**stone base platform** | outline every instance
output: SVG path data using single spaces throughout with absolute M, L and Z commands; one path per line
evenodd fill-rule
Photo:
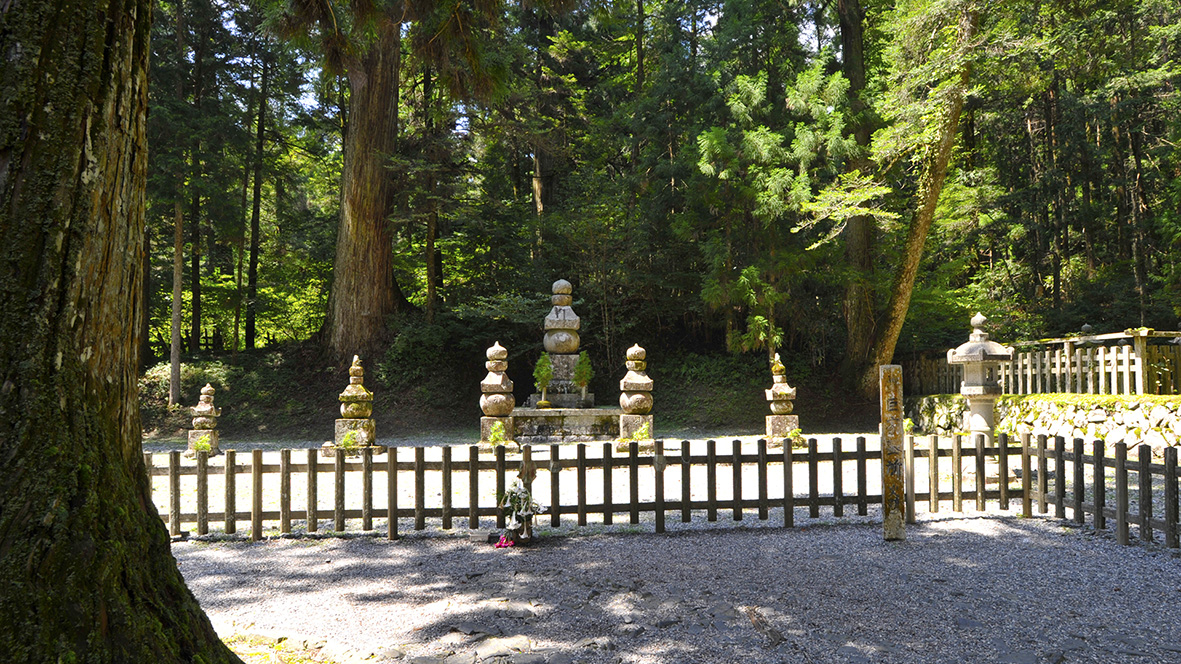
M 547 390 L 547 397 L 553 408 L 588 409 L 593 408 L 594 400 L 594 394 L 589 392 L 584 400 L 580 392 L 568 393 L 556 393 L 551 390 Z M 530 395 L 527 402 L 526 407 L 530 409 L 536 409 L 537 404 L 540 400 L 540 394 L 535 393 Z
M 209 456 L 215 456 L 220 454 L 219 445 L 219 432 L 215 429 L 201 430 L 196 429 L 187 431 L 188 443 L 187 450 L 184 455 L 190 459 L 196 456 L 195 447 L 196 443 L 206 438 L 210 447 L 209 452 Z
M 791 431 L 799 428 L 799 417 L 796 415 L 772 415 L 766 417 L 766 434 L 768 438 L 785 438 Z
M 619 408 L 550 408 L 546 409 L 518 408 L 511 413 L 514 431 L 513 440 L 521 444 L 550 444 L 580 442 L 613 441 L 619 437 L 619 419 L 622 412 Z

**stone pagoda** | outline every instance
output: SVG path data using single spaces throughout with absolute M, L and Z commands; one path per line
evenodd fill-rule
M 506 374 L 508 367 L 508 351 L 496 341 L 486 352 L 488 374 L 480 383 L 481 392 L 480 406 L 484 415 L 481 419 L 481 441 L 496 444 L 513 440 L 514 428 L 512 413 L 515 406 L 515 398 L 513 394 L 513 382 Z
M 572 301 L 572 284 L 562 278 L 552 284 L 551 310 L 544 320 L 544 349 L 549 354 L 553 372 L 553 377 L 546 391 L 547 399 L 554 408 L 593 408 L 594 394 L 589 392 L 584 399 L 579 388 L 574 381 L 574 375 L 579 356 L 580 339 L 579 335 L 580 319 L 571 307 Z M 536 407 L 541 398 L 541 394 L 532 394 L 528 403 L 530 408 Z
M 219 453 L 219 433 L 216 428 L 217 420 L 220 415 L 220 409 L 215 407 L 213 402 L 215 390 L 208 382 L 201 390 L 198 405 L 190 409 L 193 416 L 192 424 L 193 429 L 188 432 L 188 445 L 187 456 L 194 456 L 200 442 L 208 445 L 207 451 L 211 456 Z
M 628 370 L 620 383 L 621 392 L 619 402 L 623 413 L 620 417 L 619 439 L 652 439 L 653 417 L 650 413 L 654 404 L 652 395 L 653 381 L 646 373 L 646 350 L 636 344 L 626 351 L 626 366 Z
M 371 417 L 373 410 L 373 394 L 363 386 L 363 370 L 359 356 L 355 355 L 349 370 L 349 384 L 339 396 L 341 418 L 335 420 L 334 441 L 323 446 L 328 452 L 337 447 L 352 450 L 362 447 L 376 445 L 375 420 Z
M 777 352 L 771 364 L 771 369 L 773 384 L 770 389 L 765 390 L 766 399 L 770 402 L 770 407 L 772 414 L 766 417 L 766 436 L 771 439 L 786 437 L 791 432 L 799 428 L 799 419 L 797 415 L 792 415 L 793 407 L 793 401 L 796 395 L 796 389 L 788 385 L 786 379 L 786 370 Z

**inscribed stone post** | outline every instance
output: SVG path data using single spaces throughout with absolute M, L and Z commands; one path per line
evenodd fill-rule
M 883 510 L 884 540 L 889 541 L 905 540 L 903 444 L 904 435 L 903 414 L 902 371 L 900 365 L 881 365 L 879 369 L 880 383 L 882 467 L 883 471 Z

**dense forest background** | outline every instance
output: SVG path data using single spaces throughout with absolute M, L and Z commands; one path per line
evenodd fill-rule
M 150 79 L 146 345 L 147 399 L 165 399 L 171 350 L 186 362 L 230 363 L 243 375 L 282 363 L 331 399 L 344 366 L 340 358 L 362 353 L 371 386 L 424 402 L 462 405 L 473 419 L 484 349 L 497 339 L 508 348 L 519 401 L 529 392 L 552 281 L 570 279 L 600 393 L 614 395 L 628 345 L 646 346 L 659 392 L 697 383 L 769 383 L 767 355 L 781 353 L 792 381 L 814 386 L 817 399 L 870 391 L 863 376 L 877 362 L 961 343 L 975 309 L 990 317 L 992 337 L 1005 341 L 1074 333 L 1086 322 L 1102 333 L 1140 325 L 1177 330 L 1181 306 L 1181 7 L 1173 0 L 935 0 L 512 2 L 477 0 L 250 3 L 233 0 L 159 0 L 155 6 Z

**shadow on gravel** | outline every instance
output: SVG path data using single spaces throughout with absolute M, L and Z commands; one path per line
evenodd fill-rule
M 597 662 L 1181 662 L 1181 561 L 1170 552 L 1127 548 L 1047 520 L 983 517 L 926 522 L 909 526 L 907 542 L 883 543 L 879 526 L 815 526 L 786 530 L 716 530 L 666 534 L 605 534 L 546 538 L 532 548 L 502 550 L 456 538 L 410 537 L 394 542 L 368 538 L 177 544 L 173 549 L 191 588 L 215 622 L 339 641 L 372 661 L 548 663 Z

